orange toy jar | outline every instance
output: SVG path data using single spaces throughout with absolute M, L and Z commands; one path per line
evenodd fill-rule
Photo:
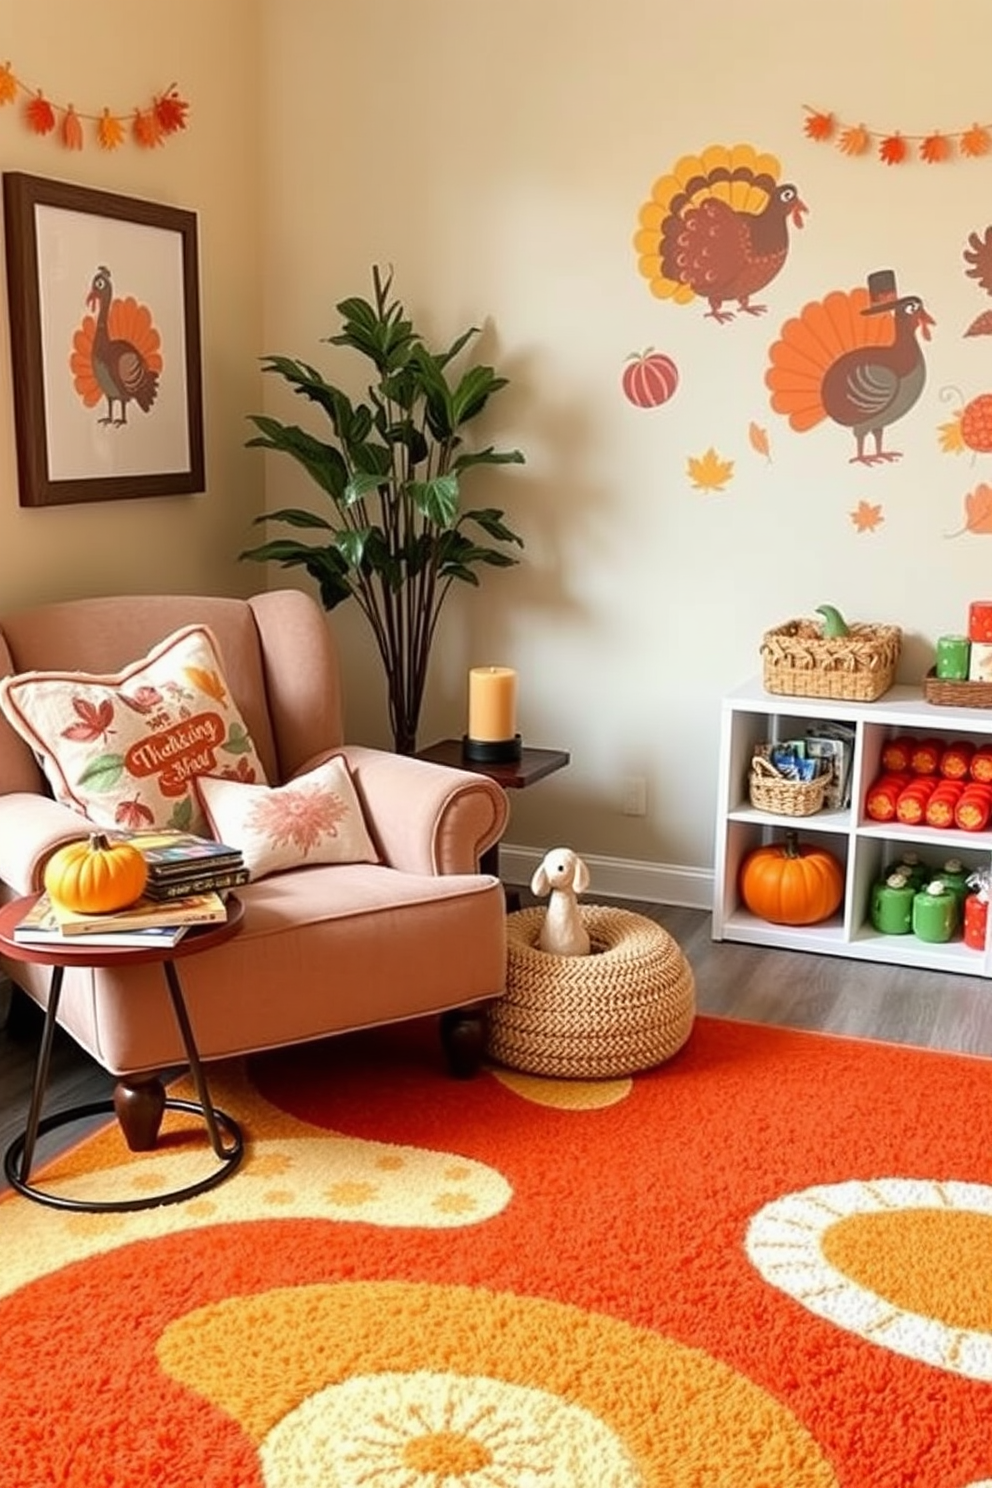
M 909 784 L 899 795 L 896 806 L 896 820 L 902 824 L 913 826 L 921 824 L 924 820 L 927 803 L 936 788 L 936 776 L 920 776 Z
M 963 830 L 977 832 L 985 829 L 992 814 L 992 788 L 972 782 L 963 791 L 955 808 L 955 825 Z
M 910 759 L 910 769 L 914 774 L 924 776 L 932 776 L 937 774 L 942 756 L 944 752 L 944 745 L 941 740 L 932 738 L 914 741 Z
M 975 746 L 968 741 L 957 741 L 944 749 L 940 759 L 939 772 L 946 780 L 964 780 L 968 778 L 970 767 L 975 751 Z
M 912 736 L 899 736 L 885 742 L 882 749 L 881 758 L 882 771 L 888 773 L 898 773 L 908 771 L 916 741 Z
M 935 828 L 947 829 L 955 825 L 955 810 L 958 802 L 966 787 L 963 781 L 946 779 L 939 782 L 926 802 L 925 815 L 925 824 Z
M 983 746 L 975 750 L 969 766 L 969 773 L 972 780 L 984 783 L 992 783 L 992 746 Z
M 977 892 L 968 895 L 964 902 L 964 943 L 970 948 L 984 952 L 987 936 L 988 901 L 981 893 Z
M 910 784 L 913 777 L 907 771 L 899 773 L 886 773 L 879 776 L 873 781 L 866 792 L 865 809 L 866 814 L 872 821 L 887 822 L 895 819 L 897 802 L 902 791 Z

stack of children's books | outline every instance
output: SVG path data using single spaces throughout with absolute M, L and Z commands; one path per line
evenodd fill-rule
M 129 833 L 127 840 L 142 852 L 148 866 L 148 880 L 144 895 L 158 903 L 210 892 L 221 893 L 248 882 L 249 874 L 240 849 L 184 831 L 148 832 Z
M 226 896 L 231 889 L 247 882 L 249 875 L 240 850 L 181 830 L 112 835 L 129 841 L 143 852 L 148 866 L 148 879 L 142 897 L 127 908 L 101 913 L 73 912 L 44 893 L 14 929 L 14 940 L 23 943 L 47 944 L 64 941 L 79 945 L 121 947 L 174 946 L 191 927 L 225 922 L 227 913 Z

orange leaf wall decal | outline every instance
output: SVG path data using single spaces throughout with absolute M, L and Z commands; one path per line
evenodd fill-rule
M 966 496 L 965 505 L 968 530 L 978 533 L 992 533 L 992 486 L 982 483 Z
M 763 456 L 771 463 L 770 446 L 767 430 L 751 421 L 748 433 L 749 441 L 755 452 Z
M 693 488 L 701 490 L 722 490 L 723 486 L 732 478 L 734 461 L 723 461 L 712 447 L 701 457 L 690 457 L 687 463 L 687 470 L 692 480 Z
M 881 504 L 869 504 L 869 503 L 861 499 L 857 508 L 850 512 L 851 521 L 859 533 L 875 531 L 884 521 Z
M 978 534 L 992 534 L 992 486 L 981 482 L 972 492 L 967 493 L 965 500 L 965 525 L 955 533 L 944 534 L 952 538 L 967 532 Z

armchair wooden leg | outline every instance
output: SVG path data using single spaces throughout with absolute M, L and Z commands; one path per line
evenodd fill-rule
M 442 1044 L 450 1074 L 456 1078 L 464 1079 L 474 1077 L 481 1065 L 485 1048 L 485 1012 L 482 1003 L 467 1007 L 448 1010 L 441 1014 L 440 1027 Z
M 156 1147 L 165 1106 L 165 1088 L 160 1076 L 150 1076 L 140 1079 L 122 1078 L 116 1084 L 113 1097 L 114 1110 L 128 1146 L 132 1152 L 150 1151 Z

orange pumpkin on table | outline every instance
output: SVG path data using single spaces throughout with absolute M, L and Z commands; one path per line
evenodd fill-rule
M 89 838 L 69 843 L 57 850 L 48 862 L 43 875 L 44 886 L 51 898 L 75 912 L 88 913 L 110 912 L 131 905 L 141 896 L 147 881 L 147 864 L 142 852 L 124 840 L 112 841 L 101 833 L 93 833 Z
M 752 850 L 743 861 L 740 872 L 739 887 L 744 904 L 755 915 L 774 924 L 797 925 L 814 924 L 829 918 L 842 902 L 844 890 L 844 870 L 837 857 L 821 847 L 799 842 L 797 832 L 789 831 L 782 842 L 768 844 Z

